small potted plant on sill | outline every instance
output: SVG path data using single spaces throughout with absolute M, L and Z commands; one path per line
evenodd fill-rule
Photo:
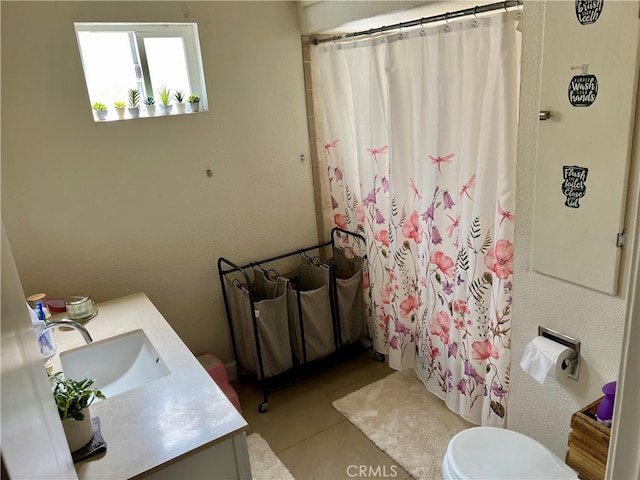
M 133 118 L 139 118 L 140 92 L 136 89 L 128 89 L 128 103 L 129 107 L 128 109 L 129 115 Z
M 185 113 L 185 109 L 186 105 L 183 103 L 185 98 L 183 92 L 179 90 L 177 90 L 174 95 L 174 98 L 176 102 L 176 108 L 178 113 L 183 114 Z
M 86 445 L 92 440 L 94 432 L 89 407 L 96 398 L 105 399 L 104 395 L 97 389 L 92 388 L 94 380 L 86 378 L 80 381 L 65 378 L 62 371 L 49 376 L 53 389 L 53 394 L 70 450 L 75 451 Z
M 125 102 L 121 101 L 116 101 L 115 103 L 114 101 L 114 106 L 119 119 L 123 120 L 125 116 L 125 109 L 126 105 Z
M 171 89 L 169 89 L 163 85 L 158 92 L 161 102 L 160 109 L 162 114 L 170 114 L 172 110 L 172 105 L 170 104 L 171 98 Z
M 92 106 L 92 108 L 95 112 L 97 119 L 102 121 L 106 120 L 108 113 L 107 106 L 100 102 L 95 102 Z
M 199 105 L 200 99 L 197 95 L 193 94 L 191 94 L 188 99 L 190 107 L 191 112 L 198 112 L 199 110 Z
M 148 116 L 155 116 L 156 109 L 155 104 L 155 99 L 152 97 L 147 97 L 144 101 Z

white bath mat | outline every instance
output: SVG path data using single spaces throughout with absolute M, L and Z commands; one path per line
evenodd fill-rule
M 333 402 L 333 406 L 380 448 L 417 480 L 431 480 L 441 478 L 441 465 L 449 441 L 457 433 L 473 425 L 450 411 L 442 400 L 426 390 L 422 382 L 407 372 L 396 372 L 381 380 L 366 386 L 361 389 Z
M 266 441 L 257 433 L 252 433 L 247 437 L 247 441 L 249 453 L 252 476 L 253 480 L 295 480 L 289 471 L 272 450 Z

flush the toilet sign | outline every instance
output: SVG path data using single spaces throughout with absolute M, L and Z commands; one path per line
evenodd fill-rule
M 595 23 L 601 15 L 604 4 L 604 0 L 575 0 L 575 12 L 578 20 L 581 25 L 587 25 Z
M 596 76 L 588 73 L 588 64 L 583 64 L 582 66 L 572 67 L 572 70 L 578 69 L 583 70 L 581 74 L 573 76 L 568 87 L 568 99 L 571 105 L 575 107 L 588 107 L 595 102 L 598 92 L 598 82 Z
M 580 208 L 579 200 L 585 196 L 586 192 L 586 181 L 589 168 L 576 166 L 563 166 L 563 172 L 562 193 L 566 196 L 565 206 L 572 208 Z

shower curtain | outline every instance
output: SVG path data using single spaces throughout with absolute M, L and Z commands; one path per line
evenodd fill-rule
M 333 222 L 339 227 L 362 233 L 367 238 L 369 275 L 364 284 L 372 290 L 369 312 L 374 318 L 374 346 L 388 356 L 390 366 L 397 369 L 414 367 L 429 390 L 445 400 L 449 408 L 475 424 L 506 426 L 509 384 L 515 188 L 517 105 L 516 11 L 496 15 L 349 43 L 322 44 L 312 50 L 317 135 L 329 177 Z

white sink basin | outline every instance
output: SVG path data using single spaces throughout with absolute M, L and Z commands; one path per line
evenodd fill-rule
M 60 361 L 65 377 L 80 381 L 85 378 L 91 378 L 95 380 L 94 387 L 100 390 L 108 398 L 166 376 L 170 373 L 168 369 L 142 329 L 133 331 L 60 353 Z

